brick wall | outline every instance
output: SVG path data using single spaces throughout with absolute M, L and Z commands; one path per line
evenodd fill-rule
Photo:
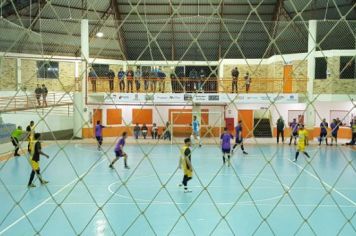
M 54 91 L 70 91 L 74 92 L 75 88 L 75 62 L 59 62 L 59 79 L 42 79 L 37 78 L 37 60 L 22 60 L 21 68 L 22 74 L 22 84 L 26 87 L 28 92 L 34 91 L 37 84 L 46 84 L 47 88 L 48 88 L 49 92 Z
M 317 94 L 321 93 L 340 94 L 355 94 L 356 88 L 356 80 L 354 79 L 340 79 L 340 57 L 328 57 L 327 60 L 327 64 L 330 75 L 329 77 L 325 79 L 315 80 L 314 83 L 314 93 Z
M 0 91 L 3 90 L 16 90 L 16 59 L 4 58 L 0 57 Z

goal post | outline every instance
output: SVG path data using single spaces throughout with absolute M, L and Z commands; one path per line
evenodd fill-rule
M 173 144 L 175 140 L 181 139 L 192 136 L 192 127 L 193 117 L 196 113 L 200 126 L 200 136 L 204 144 L 205 143 L 214 143 L 219 140 L 225 126 L 224 116 L 224 112 L 207 112 L 203 111 L 198 113 L 197 112 L 183 111 L 185 112 L 175 111 L 170 113 L 170 120 L 171 144 Z

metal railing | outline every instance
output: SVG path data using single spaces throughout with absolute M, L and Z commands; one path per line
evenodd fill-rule
M 68 110 L 70 109 L 69 106 L 73 104 L 72 94 L 62 93 L 48 93 L 47 98 L 46 96 L 45 101 L 43 96 L 41 96 L 37 99 L 36 95 L 32 94 L 16 96 L 12 96 L 0 97 L 0 112 L 12 112 L 28 110 L 33 109 L 43 109 L 48 107 L 59 106 L 68 106 Z
M 307 86 L 307 79 L 303 78 L 293 79 L 288 90 L 286 88 L 285 83 L 283 78 L 253 78 L 250 86 L 246 86 L 244 79 L 240 79 L 236 81 L 229 79 L 219 79 L 215 78 L 203 79 L 180 78 L 176 79 L 167 78 L 163 79 L 147 79 L 143 78 L 137 79 L 126 79 L 120 80 L 116 78 L 110 79 L 106 77 L 101 77 L 99 78 L 88 78 L 88 83 L 87 87 L 89 93 L 98 92 L 111 92 L 134 93 L 160 92 L 165 93 L 190 93 L 194 92 L 215 93 L 302 93 L 306 92 Z

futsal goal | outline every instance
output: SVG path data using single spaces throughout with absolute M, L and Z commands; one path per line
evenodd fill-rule
M 192 128 L 193 117 L 196 115 L 200 125 L 200 131 L 199 133 L 202 140 L 203 144 L 214 143 L 218 143 L 221 135 L 225 126 L 224 116 L 223 112 L 209 112 L 201 111 L 203 112 L 181 111 L 174 111 L 170 113 L 170 124 L 171 140 L 171 144 L 181 142 L 184 138 L 192 136 Z

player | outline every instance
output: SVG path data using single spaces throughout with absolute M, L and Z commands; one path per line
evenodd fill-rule
M 334 139 L 335 141 L 336 146 L 337 144 L 337 136 L 339 128 L 340 123 L 336 121 L 338 120 L 334 119 L 333 118 L 333 122 L 330 124 L 331 132 L 331 145 L 330 143 L 331 147 L 333 144 Z
M 118 142 L 115 148 L 115 152 L 116 158 L 113 160 L 109 166 L 109 167 L 113 169 L 114 167 L 113 168 L 114 163 L 120 159 L 122 156 L 124 159 L 124 163 L 125 169 L 129 169 L 129 166 L 127 164 L 127 160 L 128 156 L 127 155 L 124 151 L 123 149 L 125 145 L 125 141 L 127 137 L 127 132 L 123 132 L 122 137 Z
M 242 130 L 242 120 L 240 120 L 239 119 L 238 124 L 235 128 L 236 137 L 232 152 L 234 153 L 235 149 L 238 146 L 236 145 L 240 145 L 242 151 L 244 155 L 249 154 L 245 151 L 243 143 Z
M 32 140 L 33 142 L 35 131 L 35 126 L 34 121 L 30 121 L 30 123 L 26 128 L 28 143 L 28 152 L 31 153 L 30 147 L 31 145 Z
M 327 132 L 328 126 L 328 122 L 327 124 L 325 117 L 320 124 L 320 130 L 319 145 L 320 147 L 322 140 L 323 142 L 324 137 L 325 139 L 326 145 L 328 145 Z
M 21 136 L 21 135 L 25 133 L 25 131 L 23 131 L 21 126 L 18 126 L 17 129 L 14 130 L 11 134 L 11 141 L 15 148 L 14 156 L 21 156 L 18 153 L 20 147 L 19 144 L 19 140 Z
M 308 131 L 304 130 L 304 125 L 300 125 L 300 127 L 298 133 L 298 142 L 297 151 L 295 157 L 294 162 L 296 162 L 299 155 L 299 152 L 303 152 L 308 158 L 310 158 L 309 154 L 305 151 L 305 139 L 307 139 L 307 132 Z
M 184 145 L 182 149 L 181 150 L 180 167 L 182 168 L 184 176 L 181 184 L 178 185 L 180 186 L 184 186 L 184 192 L 187 193 L 192 191 L 187 187 L 188 181 L 192 179 L 193 173 L 193 168 L 191 162 L 191 149 L 190 151 L 191 142 L 190 138 L 186 138 L 184 141 Z
M 95 129 L 95 133 L 96 139 L 98 143 L 98 149 L 99 151 L 103 149 L 101 148 L 103 140 L 102 129 L 106 127 L 102 125 L 101 125 L 100 121 L 97 121 L 97 123 Z
M 220 140 L 223 156 L 223 164 L 227 163 L 226 162 L 226 160 L 225 156 L 227 155 L 228 159 L 228 166 L 230 166 L 230 161 L 231 143 L 232 138 L 233 140 L 233 135 L 229 133 L 226 127 L 224 129 L 224 133 L 221 135 Z
M 42 155 L 48 158 L 49 158 L 49 156 L 43 152 L 42 152 L 40 140 L 40 136 L 42 136 L 38 133 L 35 133 L 34 136 L 33 140 L 31 142 L 31 164 L 32 170 L 28 184 L 28 187 L 32 188 L 37 186 L 32 183 L 35 175 L 36 173 L 41 183 L 42 184 L 46 184 L 49 182 L 45 180 L 44 180 L 41 175 L 40 172 L 40 168 L 39 163 L 40 159 L 40 155 Z
M 191 139 L 198 140 L 199 146 L 200 147 L 202 146 L 200 136 L 200 124 L 198 120 L 197 121 L 197 116 L 195 116 L 193 117 L 192 128 L 192 135 Z
M 293 139 L 294 137 L 294 145 L 296 145 L 297 138 L 298 134 L 298 123 L 297 123 L 295 118 L 294 117 L 293 122 L 290 123 L 291 133 L 289 145 L 291 145 Z

